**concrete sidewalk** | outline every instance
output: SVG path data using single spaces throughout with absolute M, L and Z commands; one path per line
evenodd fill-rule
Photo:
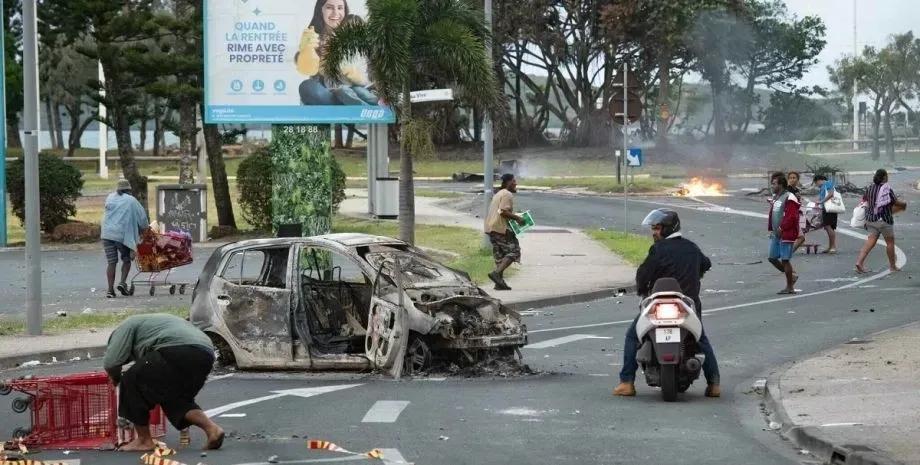
M 876 334 L 865 340 L 857 340 L 798 363 L 768 380 L 766 394 L 769 407 L 773 410 L 774 422 L 779 423 L 782 434 L 827 463 L 854 464 L 891 464 L 920 465 L 920 379 L 917 375 L 920 371 L 920 322 L 909 326 Z
M 490 286 L 484 287 L 488 292 L 514 308 L 521 310 L 592 300 L 613 295 L 620 289 L 631 289 L 635 272 L 633 268 L 579 231 L 541 227 L 524 235 L 521 240 L 523 252 L 522 266 L 508 281 L 513 291 L 493 291 Z M 79 357 L 83 359 L 101 357 L 112 328 L 102 328 L 35 337 L 19 336 L 0 336 L 0 369 L 12 368 L 24 363 L 66 361 Z M 482 220 L 439 206 L 440 199 L 417 197 L 416 202 L 416 223 L 467 227 L 482 231 Z M 367 190 L 347 189 L 348 198 L 340 205 L 340 213 L 353 216 L 367 218 Z
M 521 264 L 514 264 L 517 273 L 506 279 L 512 291 L 493 291 L 491 284 L 483 287 L 490 293 L 506 302 L 523 302 L 533 300 L 557 299 L 561 303 L 580 295 L 598 293 L 608 294 L 620 288 L 629 288 L 634 285 L 636 269 L 579 230 L 537 226 L 520 237 L 522 253 Z M 442 225 L 466 227 L 482 232 L 484 221 L 468 214 L 447 208 L 442 205 L 458 200 L 424 197 L 415 197 L 416 224 Z M 346 189 L 346 198 L 340 206 L 340 214 L 369 219 L 367 211 L 367 191 L 362 189 Z M 523 205 L 516 205 L 522 210 Z

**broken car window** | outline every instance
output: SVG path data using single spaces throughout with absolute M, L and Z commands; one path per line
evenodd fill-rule
M 313 247 L 314 248 L 305 248 L 301 251 L 300 268 L 301 275 L 312 280 L 323 281 L 341 281 L 353 283 L 369 284 L 369 280 L 357 263 L 342 254 L 325 249 Z
M 399 256 L 399 264 L 403 279 L 403 284 L 407 287 L 420 286 L 455 285 L 468 282 L 463 276 L 441 264 L 422 255 L 408 251 L 404 252 L 371 252 L 364 257 L 376 270 L 386 260 L 394 260 Z M 395 281 L 395 277 L 392 266 L 385 266 L 383 273 Z
M 276 247 L 265 249 L 252 249 L 234 252 L 227 261 L 220 277 L 236 285 L 243 285 L 278 288 L 286 288 L 289 247 Z

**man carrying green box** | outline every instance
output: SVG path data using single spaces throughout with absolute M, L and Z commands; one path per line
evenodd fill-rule
M 489 209 L 489 213 L 484 222 L 484 230 L 489 236 L 492 246 L 494 259 L 496 263 L 496 270 L 487 275 L 495 284 L 495 290 L 512 290 L 503 279 L 503 272 L 514 262 L 520 262 L 521 254 L 520 244 L 509 223 L 513 220 L 519 223 L 525 222 L 522 217 L 514 213 L 512 193 L 516 193 L 516 181 L 513 174 L 507 173 L 501 177 L 501 188 L 493 197 Z

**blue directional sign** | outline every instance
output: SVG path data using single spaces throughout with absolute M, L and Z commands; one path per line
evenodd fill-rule
M 642 148 L 630 148 L 627 153 L 626 162 L 627 166 L 632 167 L 642 167 Z

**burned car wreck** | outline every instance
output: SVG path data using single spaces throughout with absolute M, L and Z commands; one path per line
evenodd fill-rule
M 362 371 L 378 369 L 396 377 L 428 370 L 438 359 L 470 364 L 494 356 L 520 356 L 520 348 L 527 344 L 527 331 L 519 313 L 507 307 L 477 286 L 465 272 L 446 267 L 418 248 L 396 239 L 356 233 L 342 233 L 311 237 L 255 239 L 227 244 L 216 249 L 203 268 L 192 296 L 190 321 L 209 335 L 218 349 L 220 363 L 243 369 L 282 369 Z

